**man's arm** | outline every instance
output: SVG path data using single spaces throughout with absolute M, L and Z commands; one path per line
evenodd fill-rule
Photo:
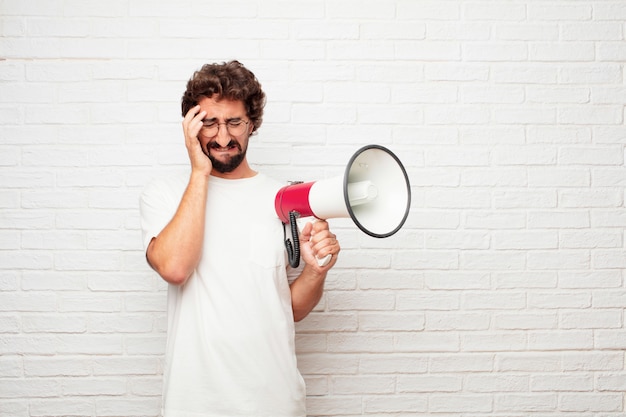
M 192 174 L 189 183 L 184 193 L 175 215 L 165 228 L 155 237 L 151 240 L 146 253 L 148 262 L 166 282 L 176 285 L 182 285 L 189 278 L 200 261 L 204 234 L 205 212 L 207 193 L 207 186 L 208 178 Z
M 183 285 L 191 275 L 201 259 L 205 227 L 205 213 L 207 197 L 207 188 L 212 166 L 211 162 L 202 151 L 197 136 L 202 125 L 202 118 L 207 114 L 200 110 L 200 106 L 196 106 L 189 111 L 183 121 L 183 128 L 185 136 L 185 142 L 190 159 L 192 169 L 190 179 L 177 210 L 171 221 L 167 225 L 149 244 L 146 253 L 147 259 L 152 268 L 156 270 L 163 279 L 169 283 L 176 285 Z
M 317 221 L 313 223 L 307 223 L 300 234 L 300 243 L 302 258 L 306 264 L 301 273 L 291 285 L 291 293 L 293 314 L 296 322 L 305 318 L 319 302 L 322 296 L 327 272 L 335 265 L 340 248 L 335 235 L 330 232 L 327 221 Z M 317 259 L 323 259 L 328 254 L 332 255 L 330 262 L 323 267 L 318 264 Z

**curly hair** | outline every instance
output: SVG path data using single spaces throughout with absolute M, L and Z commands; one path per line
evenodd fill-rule
M 262 124 L 265 101 L 265 94 L 254 74 L 238 61 L 233 60 L 219 64 L 215 63 L 203 65 L 200 70 L 196 71 L 187 83 L 186 90 L 182 97 L 181 104 L 182 116 L 184 117 L 190 109 L 194 107 L 202 98 L 217 95 L 221 98 L 242 101 L 248 116 L 253 125 L 253 132 L 257 130 Z

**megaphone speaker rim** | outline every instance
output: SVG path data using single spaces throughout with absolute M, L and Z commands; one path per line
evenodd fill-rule
M 360 230 L 370 236 L 378 238 L 385 238 L 393 235 L 399 231 L 407 220 L 410 209 L 411 199 L 411 191 L 409 179 L 406 170 L 398 157 L 390 150 L 383 146 L 375 144 L 371 144 L 362 147 L 353 154 L 348 163 L 345 169 L 343 181 L 343 191 L 345 203 L 348 213 L 353 221 Z M 375 232 L 369 229 L 359 221 L 358 217 L 351 206 L 348 193 L 349 175 L 352 167 L 358 157 L 363 153 L 371 149 L 375 149 L 385 152 L 395 160 L 404 178 L 407 188 L 406 192 L 407 200 L 405 210 L 400 221 L 397 226 L 390 231 L 382 233 Z

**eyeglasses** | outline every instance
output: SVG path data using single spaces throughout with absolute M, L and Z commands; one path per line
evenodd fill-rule
M 246 131 L 249 121 L 245 121 L 241 119 L 232 119 L 222 123 L 220 123 L 213 119 L 202 120 L 203 125 L 200 131 L 201 134 L 208 137 L 213 137 L 218 134 L 220 125 L 225 125 L 228 133 L 234 136 L 238 136 L 242 135 Z

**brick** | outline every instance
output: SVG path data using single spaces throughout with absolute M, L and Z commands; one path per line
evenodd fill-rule
M 392 395 L 385 395 L 369 396 L 363 399 L 364 405 L 363 406 L 366 413 L 379 413 L 383 412 L 394 413 L 407 413 L 424 412 L 427 410 L 428 404 L 426 398 L 413 395 L 402 395 L 394 394 Z
M 504 229 L 518 229 L 526 227 L 526 219 L 527 215 L 522 211 L 516 212 L 512 212 L 492 211 L 488 210 L 482 211 L 469 210 L 464 213 L 465 224 L 467 228 L 474 229 L 491 229 L 495 230 Z
M 568 41 L 614 41 L 622 39 L 622 29 L 619 23 L 608 22 L 592 22 L 565 24 L 561 26 L 561 39 Z
M 360 396 L 340 396 L 334 397 L 332 396 L 324 397 L 308 397 L 306 402 L 307 412 L 317 416 L 356 415 L 362 412 L 362 400 Z
M 496 368 L 500 373 L 507 372 L 537 373 L 538 372 L 561 372 L 561 360 L 560 353 L 552 353 L 520 352 L 514 353 L 499 353 L 496 360 L 497 364 Z
M 558 116 L 559 122 L 563 124 L 586 124 L 609 125 L 614 125 L 622 123 L 623 118 L 622 109 L 618 106 L 605 105 L 603 106 L 594 106 L 593 108 L 583 107 L 571 107 L 559 109 Z
M 13 378 L 22 377 L 24 373 L 23 371 L 22 358 L 18 356 L 6 356 L 0 359 L 0 374 L 5 378 Z
M 578 187 L 589 186 L 591 183 L 591 175 L 588 169 L 565 168 L 561 167 L 557 168 L 551 168 L 540 167 L 536 168 L 528 169 L 528 185 L 531 187 L 541 188 L 539 187 Z M 568 157 L 560 157 L 562 163 L 567 163 L 562 161 Z
M 554 103 L 577 104 L 584 104 L 590 102 L 590 95 L 589 88 L 585 87 L 575 87 L 567 87 L 553 88 L 555 87 L 546 88 L 540 87 L 528 89 L 526 97 L 529 103 Z
M 460 296 L 456 294 L 452 294 L 429 291 L 418 292 L 404 291 L 398 294 L 397 299 L 396 309 L 400 311 L 409 310 L 407 311 L 415 310 L 419 311 L 454 310 L 459 308 L 460 302 L 459 300 Z
M 472 412 L 489 412 L 493 410 L 492 402 L 493 403 L 492 397 L 488 395 L 476 395 L 466 394 L 462 395 L 444 394 L 435 394 L 430 397 L 428 408 L 430 412 L 437 413 Z
M 85 376 L 91 375 L 91 365 L 89 360 L 74 357 L 64 358 L 32 357 L 24 359 L 24 372 L 26 376 L 33 377 Z
M 502 330 L 521 330 L 556 329 L 558 320 L 556 313 L 506 313 L 502 314 L 500 313 L 495 316 L 495 328 Z
M 104 397 L 100 399 L 96 399 L 96 415 L 105 417 L 115 417 L 123 415 L 130 417 L 139 417 L 147 415 L 158 415 L 160 408 L 160 399 L 156 398 L 110 398 Z
M 473 41 L 485 41 L 490 39 L 490 28 L 483 24 L 476 22 L 446 21 L 442 19 L 441 21 L 431 21 L 427 23 L 426 37 L 430 40 L 441 40 L 452 41 L 456 40 Z
M 40 379 L 0 379 L 0 398 L 5 399 L 28 397 L 40 398 L 51 397 L 55 397 L 61 395 L 61 385 L 58 380 Z
M 378 353 L 378 354 L 361 355 L 359 362 L 359 372 L 366 374 L 384 374 L 399 373 L 422 374 L 426 372 L 428 368 L 428 360 L 422 356 L 391 355 Z
M 535 251 L 528 254 L 527 263 L 529 269 L 534 270 L 558 270 L 566 268 L 566 264 L 568 269 L 585 269 L 589 267 L 591 262 L 588 252 L 584 250 L 562 250 L 558 253 L 551 252 L 541 250 L 543 251 Z
M 91 333 L 112 333 L 116 334 L 123 333 L 130 333 L 134 334 L 141 333 L 148 333 L 152 331 L 154 319 L 151 315 L 135 315 L 131 316 L 127 315 L 121 316 L 112 316 L 109 314 L 94 314 L 89 317 L 87 326 Z
M 577 20 L 584 21 L 591 19 L 593 11 L 595 13 L 596 8 L 589 4 L 567 3 L 556 3 L 552 4 L 528 4 L 528 15 L 530 19 L 544 21 L 556 21 L 560 20 L 573 21 Z
M 152 375 L 159 374 L 159 359 L 153 356 L 149 357 L 134 356 L 132 357 L 122 356 L 103 357 L 94 356 L 92 362 L 94 375 L 110 375 L 114 376 L 125 375 Z
M 322 353 L 318 352 L 316 353 L 299 355 L 298 366 L 301 372 L 306 375 L 316 375 L 320 374 L 325 375 L 331 372 L 335 375 L 339 375 L 344 374 L 353 375 L 357 373 L 358 365 L 358 358 L 353 355 L 342 353 Z
M 495 250 L 522 250 L 545 249 L 557 249 L 559 245 L 559 237 L 556 231 L 502 231 L 494 233 L 492 245 Z
M 597 330 L 594 336 L 595 338 L 595 346 L 599 349 L 604 350 L 608 350 L 613 349 L 622 350 L 626 349 L 626 333 L 622 330 Z
M 297 323 L 296 327 L 297 331 L 304 332 L 313 330 L 318 331 L 353 331 L 357 329 L 357 316 L 353 313 L 311 313 L 303 320 Z
M 31 415 L 29 409 L 29 402 L 22 400 L 17 400 L 13 401 L 5 400 L 0 403 L 0 416 L 5 417 L 30 417 Z
M 444 272 L 429 272 L 426 277 L 426 287 L 431 290 L 449 290 L 488 289 L 490 286 L 490 278 L 488 274 L 477 272 L 469 272 L 465 271 L 461 272 L 446 271 Z M 446 297 L 440 294 L 439 295 L 446 299 Z
M 444 20 L 457 21 L 461 19 L 461 8 L 459 4 L 449 3 L 443 3 L 431 0 L 418 2 L 404 1 L 397 3 L 397 16 L 404 19 L 426 19 L 430 21 L 440 21 Z
M 22 318 L 22 331 L 25 333 L 84 333 L 86 330 L 86 321 L 84 317 L 80 316 L 62 316 L 50 314 L 46 315 L 29 315 Z
M 512 270 L 522 270 L 526 268 L 527 262 L 526 255 L 521 251 L 478 251 L 475 250 L 462 252 L 460 258 L 460 268 L 466 270 L 492 270 L 492 271 L 505 269 Z
M 561 409 L 567 412 L 585 412 L 589 411 L 594 412 L 619 412 L 623 410 L 623 394 L 598 393 L 582 394 L 584 393 L 570 394 L 564 394 L 560 397 L 560 409 Z
M 586 392 L 591 392 L 594 388 L 594 380 L 590 374 L 585 375 L 567 374 L 561 374 L 559 375 L 544 375 L 534 376 L 530 378 L 530 390 L 538 392 L 558 392 L 562 391 L 569 392 L 575 391 Z
M 468 391 L 478 393 L 493 393 L 516 392 L 522 392 L 526 390 L 529 384 L 529 377 L 524 375 L 503 374 L 501 375 L 496 374 L 492 375 L 482 375 L 477 374 L 468 376 L 466 383 Z
M 465 187 L 522 187 L 528 185 L 526 169 L 522 168 L 514 167 L 509 169 L 495 169 L 471 168 L 463 170 L 461 177 L 461 185 Z
M 518 61 L 522 62 L 528 60 L 528 48 L 523 42 L 496 42 L 490 41 L 488 42 L 477 42 L 464 45 L 463 50 L 464 59 L 470 62 L 514 62 Z
M 21 329 L 19 320 L 17 316 L 7 315 L 0 315 L 0 333 L 20 333 Z
M 528 213 L 528 222 L 529 228 L 538 229 L 558 229 L 562 228 L 567 229 L 581 229 L 590 227 L 591 224 L 589 212 L 585 211 L 563 210 L 555 210 L 545 211 L 532 211 Z
M 57 299 L 57 295 L 51 292 L 0 292 L 0 311 L 7 312 L 47 312 L 56 311 Z
M 143 378 L 132 378 L 130 382 L 130 392 L 135 395 L 140 396 L 160 397 L 162 393 L 163 389 L 163 379 L 159 376 L 155 377 Z
M 509 289 L 516 288 L 555 288 L 557 285 L 557 272 L 535 271 L 532 272 L 498 272 L 493 274 L 494 278 L 494 284 L 495 288 Z
M 548 412 L 556 409 L 559 401 L 556 394 L 542 394 L 534 393 L 532 394 L 510 394 L 498 396 L 495 401 L 494 407 L 495 411 L 504 412 L 517 412 L 521 411 L 532 412 Z
M 582 291 L 557 291 L 553 292 L 536 292 L 528 295 L 528 306 L 534 308 L 550 309 L 569 308 L 586 308 L 590 307 L 592 298 L 590 293 Z
M 619 88 L 607 88 L 602 84 L 615 83 L 621 76 L 621 71 L 619 67 L 606 65 L 602 67 L 595 67 L 595 66 L 580 68 L 572 68 L 562 72 L 562 77 L 564 82 L 570 84 L 592 84 L 591 89 L 591 96 L 589 102 L 603 104 L 618 104 L 617 99 L 623 95 L 623 89 Z
M 559 246 L 562 248 L 570 248 L 574 249 L 579 248 L 619 248 L 622 244 L 622 234 L 616 231 L 601 231 L 603 230 L 593 231 L 576 230 L 574 231 L 566 231 L 560 234 L 559 239 Z
M 612 391 L 623 392 L 626 388 L 626 375 L 623 373 L 615 373 L 611 374 L 599 374 L 597 381 L 598 391 Z
M 390 394 L 395 392 L 396 381 L 394 376 L 338 376 L 331 378 L 331 387 L 333 394 L 338 395 L 372 394 Z
M 135 336 L 126 336 L 125 341 L 125 351 L 130 355 L 157 355 L 162 356 L 165 352 L 165 343 L 166 339 L 165 335 L 139 335 Z
M 542 24 L 534 24 L 524 23 L 520 24 L 507 22 L 499 24 L 496 28 L 496 39 L 500 40 L 515 41 L 534 41 L 559 40 L 559 29 L 558 25 L 540 23 Z
M 407 393 L 411 392 L 416 393 L 427 393 L 450 392 L 460 392 L 462 389 L 462 378 L 458 376 L 423 375 L 416 376 L 399 375 L 397 383 L 397 391 L 401 393 Z
M 444 61 L 455 61 L 460 60 L 462 53 L 461 47 L 459 41 L 443 41 L 435 40 L 431 41 L 417 40 L 403 40 L 396 42 L 394 46 L 395 52 L 395 59 L 421 62 Z
M 359 313 L 359 330 L 368 332 L 369 331 L 389 332 L 398 331 L 419 331 L 424 330 L 424 324 L 425 320 L 423 314 L 395 313 L 392 314 L 388 313 L 381 314 L 377 313 Z
M 570 330 L 572 331 L 542 332 L 535 332 L 528 335 L 528 348 L 531 350 L 587 350 L 593 348 L 593 337 L 591 331 L 579 330 Z
M 528 348 L 527 337 L 522 333 L 509 331 L 511 332 L 487 333 L 470 333 L 461 336 L 461 346 L 464 351 L 475 352 L 490 352 L 513 351 L 522 351 Z
M 418 24 L 414 21 L 405 22 L 403 21 L 397 21 L 393 28 L 390 28 L 384 21 L 378 22 L 364 23 L 359 27 L 360 37 L 363 39 L 372 39 L 376 40 L 387 39 L 410 40 L 415 39 L 424 39 L 426 34 L 426 24 Z
M 426 79 L 434 81 L 486 81 L 489 76 L 489 68 L 485 65 L 461 63 L 455 64 L 451 64 L 444 62 L 439 63 L 436 62 L 432 63 L 427 63 L 425 70 Z M 454 23 L 455 27 L 458 23 Z
M 488 330 L 490 323 L 490 319 L 487 314 L 469 313 L 446 313 L 439 312 L 435 313 L 426 313 L 424 323 L 422 326 L 426 331 L 461 331 Z
M 570 42 L 566 43 L 552 42 L 543 42 L 529 45 L 529 57 L 530 61 L 547 62 L 592 62 L 595 56 L 594 45 L 590 42 Z
M 86 398 L 78 398 L 67 397 L 60 399 L 41 399 L 30 401 L 30 416 L 39 416 L 43 417 L 54 416 L 78 416 L 93 415 L 95 412 L 95 407 L 92 399 Z
M 626 301 L 624 298 L 626 292 L 621 290 L 605 290 L 603 291 L 595 291 L 593 299 L 593 305 L 600 308 L 623 307 L 626 305 Z M 612 285 L 607 285 L 608 288 L 609 286 L 618 288 L 621 282 L 619 278 L 620 278 L 620 272 L 615 272 L 612 277 Z
M 397 352 L 407 353 L 424 352 L 457 352 L 460 346 L 459 337 L 452 332 L 448 333 L 442 332 L 424 332 L 420 333 L 401 333 L 395 336 L 394 345 L 394 350 Z
M 564 371 L 614 371 L 623 369 L 623 361 L 622 352 L 614 352 L 606 351 L 602 352 L 598 351 L 592 352 L 566 352 L 562 353 L 562 367 Z

